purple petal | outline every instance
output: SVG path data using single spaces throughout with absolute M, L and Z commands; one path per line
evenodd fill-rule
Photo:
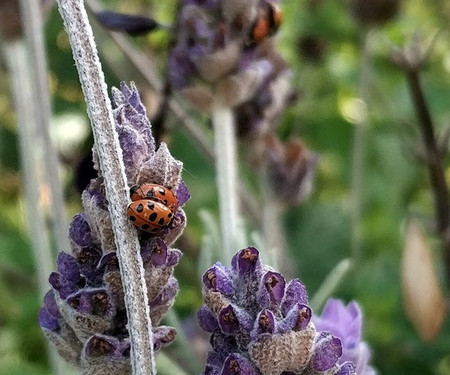
M 81 247 L 89 247 L 92 243 L 92 239 L 91 230 L 85 213 L 80 213 L 75 215 L 72 220 L 69 226 L 69 236 L 72 241 L 76 244 Z
M 245 331 L 249 332 L 253 326 L 253 320 L 249 314 L 242 309 L 236 306 L 230 304 L 219 312 L 217 320 L 221 329 L 223 333 L 230 335 L 240 332 Z
M 53 290 L 49 290 L 44 297 L 44 306 L 45 308 L 48 312 L 50 314 L 56 318 L 61 318 L 61 315 L 56 302 L 55 294 Z
M 168 302 L 174 298 L 178 292 L 179 288 L 178 281 L 173 277 L 171 277 L 166 285 L 162 291 L 151 301 L 150 302 L 150 308 L 166 304 Z
M 55 290 L 59 291 L 61 287 L 59 280 L 59 273 L 55 272 L 53 272 L 49 275 L 49 279 L 48 280 L 50 284 Z
M 338 372 L 335 373 L 335 375 L 357 375 L 354 364 L 350 362 L 346 362 L 342 364 L 339 369 Z M 364 375 L 363 373 L 359 373 L 360 375 Z
M 299 331 L 304 330 L 308 325 L 311 319 L 312 312 L 309 306 L 301 304 L 297 304 L 291 308 L 286 317 L 286 318 L 281 321 L 279 325 L 279 332 L 282 333 L 286 332 L 290 330 Z
M 39 325 L 43 328 L 49 330 L 53 332 L 57 331 L 60 327 L 58 320 L 53 314 L 49 313 L 49 312 L 45 306 L 43 306 L 40 310 L 38 316 Z
M 155 352 L 160 351 L 161 347 L 166 346 L 170 344 L 175 340 L 177 332 L 176 331 L 173 327 L 164 326 L 160 326 L 153 329 L 153 342 L 154 350 Z
M 220 292 L 225 295 L 233 295 L 234 291 L 233 283 L 229 273 L 229 270 L 218 262 L 206 271 L 203 276 L 203 285 L 208 289 L 212 289 Z
M 269 310 L 264 310 L 259 313 L 257 318 L 255 321 L 255 327 L 254 327 L 251 335 L 253 340 L 257 339 L 259 335 L 264 334 L 271 334 L 275 333 L 276 327 L 276 322 L 274 314 Z
M 285 295 L 282 304 L 282 310 L 285 315 L 292 307 L 298 303 L 305 305 L 309 304 L 308 303 L 308 297 L 306 289 L 303 283 L 298 279 L 292 279 L 288 284 L 286 288 Z
M 178 264 L 183 254 L 180 250 L 174 249 L 169 249 L 168 254 L 167 262 L 166 266 L 168 267 L 172 267 Z
M 103 272 L 97 268 L 97 265 L 101 259 L 102 256 L 101 249 L 94 247 L 87 247 L 89 248 L 84 248 L 80 251 L 78 253 L 76 257 L 80 267 L 81 274 L 86 277 L 90 281 L 90 285 L 95 284 L 101 284 Z
M 103 317 L 104 316 L 111 316 L 113 312 L 113 307 L 112 302 L 106 290 L 98 288 L 94 289 L 83 290 L 67 298 L 67 303 L 78 312 L 82 314 L 91 314 Z
M 184 205 L 190 198 L 189 190 L 187 186 L 184 182 L 185 181 L 180 181 L 176 192 L 176 196 L 178 201 L 178 204 L 180 207 Z
M 86 341 L 84 349 L 85 355 L 88 357 L 96 357 L 107 356 L 116 359 L 120 359 L 129 357 L 130 343 L 128 340 L 121 341 L 114 337 L 98 334 L 92 336 Z
M 314 319 L 317 331 L 328 331 L 341 339 L 344 348 L 352 349 L 356 347 L 361 340 L 362 320 L 362 313 L 357 303 L 353 301 L 346 306 L 341 300 L 335 299 L 329 299 L 326 304 L 320 317 Z
M 269 271 L 263 276 L 258 296 L 259 303 L 261 308 L 265 308 L 274 304 L 279 304 L 284 296 L 285 286 L 285 279 L 280 273 Z
M 338 361 L 342 354 L 342 350 L 341 341 L 336 337 L 327 332 L 321 332 L 316 339 L 316 343 L 313 356 L 312 355 L 311 362 L 312 368 L 317 371 L 325 371 L 333 367 Z
M 227 357 L 222 370 L 221 375 L 260 375 L 259 370 L 254 366 L 252 362 L 239 354 L 233 353 Z
M 223 364 L 223 360 L 228 354 L 232 353 L 238 349 L 238 346 L 236 341 L 235 336 L 231 336 L 223 334 L 221 330 L 219 329 L 212 333 L 210 338 L 210 342 L 215 351 L 220 354 L 223 358 L 222 359 L 221 364 Z
M 205 305 L 204 305 L 202 306 L 201 306 L 197 313 L 198 321 L 201 328 L 207 332 L 213 333 L 218 327 L 218 323 L 216 318 L 210 309 Z
M 231 262 L 232 266 L 232 269 L 238 272 L 239 276 L 243 276 L 244 275 L 255 271 L 256 269 L 261 267 L 259 257 L 259 252 L 256 248 L 252 247 L 247 247 L 247 248 L 240 250 L 233 258 Z
M 75 258 L 69 254 L 63 252 L 59 252 L 57 259 L 57 268 L 60 275 L 60 280 L 62 276 L 67 280 L 76 283 L 80 280 L 80 271 L 79 266 Z

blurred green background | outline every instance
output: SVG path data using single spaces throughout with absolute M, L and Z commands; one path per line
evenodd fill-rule
M 411 154 L 411 146 L 417 141 L 413 130 L 417 123 L 404 76 L 390 61 L 390 44 L 403 45 L 418 31 L 427 42 L 440 31 L 422 75 L 426 94 L 439 134 L 450 124 L 450 40 L 449 35 L 450 5 L 448 1 L 405 0 L 395 17 L 385 20 L 398 1 L 358 1 L 376 6 L 385 5 L 384 13 L 369 26 L 374 9 L 355 15 L 355 1 L 321 0 L 285 0 L 282 4 L 284 21 L 279 34 L 280 50 L 291 65 L 294 75 L 293 86 L 301 92 L 301 99 L 287 111 L 279 127 L 280 138 L 300 136 L 309 147 L 320 154 L 314 193 L 306 203 L 286 211 L 283 221 L 289 256 L 295 266 L 294 274 L 303 280 L 312 296 L 326 276 L 340 260 L 351 255 L 352 233 L 350 216 L 353 143 L 355 129 L 365 115 L 362 160 L 361 219 L 358 224 L 361 235 L 360 263 L 341 283 L 334 296 L 348 300 L 357 299 L 365 315 L 364 337 L 373 349 L 373 364 L 380 374 L 450 375 L 450 324 L 448 318 L 435 340 L 427 343 L 421 340 L 403 310 L 400 282 L 400 263 L 404 239 L 405 221 L 413 214 L 432 221 L 433 205 L 426 171 Z M 45 342 L 37 323 L 37 313 L 41 303 L 34 276 L 35 270 L 24 218 L 25 213 L 18 152 L 16 121 L 10 90 L 10 80 L 4 65 L 0 75 L 0 375 L 25 374 L 50 374 L 49 363 L 43 349 Z M 69 45 L 57 10 L 53 9 L 48 17 L 45 28 L 54 116 L 52 130 L 61 160 L 68 216 L 81 210 L 80 195 L 73 186 L 75 165 L 88 153 L 92 143 L 83 100 Z M 176 271 L 182 288 L 174 307 L 182 318 L 189 318 L 201 304 L 200 283 L 191 276 L 195 272 L 203 231 L 199 210 L 217 212 L 213 165 L 177 123 L 176 119 L 170 119 L 170 128 L 164 137 L 175 157 L 184 161 L 184 177 L 192 196 L 186 207 L 188 222 L 185 238 L 178 245 L 186 253 Z M 115 0 L 103 3 L 111 9 L 128 13 L 151 12 L 158 20 L 171 23 L 177 4 L 176 0 L 123 2 Z M 149 54 L 164 76 L 169 40 L 168 32 L 158 31 L 152 35 L 133 39 L 134 43 Z M 117 86 L 121 80 L 134 77 L 126 65 L 121 72 L 108 66 L 108 59 L 118 61 L 122 58 L 115 48 L 99 37 L 105 52 L 105 70 L 108 86 Z M 366 104 L 360 102 L 362 50 L 365 42 L 367 50 Z M 433 249 L 444 290 L 449 291 L 445 285 L 440 244 L 432 238 Z M 246 180 L 255 180 L 242 160 Z M 196 115 L 196 120 L 207 125 L 206 117 Z M 248 217 L 248 227 L 259 229 Z

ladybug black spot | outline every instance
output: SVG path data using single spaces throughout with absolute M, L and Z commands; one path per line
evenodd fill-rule
M 129 218 L 129 220 L 133 222 L 136 221 L 136 217 L 132 215 L 130 215 Z
M 164 226 L 164 218 L 160 218 L 158 222 L 158 224 L 162 226 L 163 224 Z
M 157 216 L 158 216 L 156 212 L 154 212 L 149 216 L 149 220 L 153 222 L 156 220 Z
M 151 227 L 147 224 L 143 224 L 140 228 L 143 230 L 147 230 Z
M 147 198 L 153 198 L 154 196 L 153 190 L 149 190 L 146 195 Z
M 142 212 L 144 208 L 143 204 L 140 203 L 137 207 L 136 210 L 139 214 L 140 213 Z
M 172 217 L 172 213 L 168 213 L 168 217 L 171 218 Z
M 161 195 L 165 195 L 165 189 L 161 188 L 159 188 L 158 191 Z
M 153 201 L 149 201 L 148 200 L 147 205 L 150 210 L 154 210 L 154 203 Z

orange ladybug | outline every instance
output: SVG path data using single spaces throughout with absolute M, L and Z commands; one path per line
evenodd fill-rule
M 256 44 L 262 42 L 266 38 L 271 36 L 275 34 L 281 24 L 283 19 L 281 9 L 276 5 L 270 2 L 266 2 L 266 6 L 259 9 L 259 13 L 257 18 L 250 31 L 250 40 L 251 44 Z
M 142 199 L 131 202 L 128 206 L 127 211 L 128 219 L 138 228 L 144 231 L 155 235 L 160 233 L 161 231 L 169 226 L 174 216 L 174 212 L 166 205 L 160 201 L 148 199 Z
M 158 184 L 144 184 L 142 185 L 135 185 L 131 187 L 130 192 L 131 201 L 135 201 L 143 199 L 149 199 L 153 200 L 158 201 L 169 207 L 174 214 L 178 208 L 178 201 L 170 189 Z

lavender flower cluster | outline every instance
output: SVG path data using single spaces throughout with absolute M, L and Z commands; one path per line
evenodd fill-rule
M 312 320 L 312 312 L 309 306 L 306 288 L 299 279 L 294 279 L 289 282 L 280 274 L 261 262 L 258 250 L 250 246 L 240 251 L 233 257 L 230 268 L 217 263 L 203 274 L 203 295 L 204 305 L 198 310 L 198 320 L 202 329 L 210 333 L 212 349 L 208 354 L 206 367 L 202 375 L 230 375 L 234 374 L 247 375 L 356 375 L 355 365 L 362 370 L 358 375 L 368 375 L 374 372 L 366 371 L 368 356 L 360 357 L 360 343 L 361 319 L 353 316 L 354 304 L 349 314 L 334 315 L 335 309 L 329 308 L 315 326 Z M 345 334 L 348 328 L 353 332 L 350 336 Z M 352 323 L 347 329 L 346 323 Z
M 69 235 L 71 246 L 70 252 L 61 252 L 57 259 L 57 272 L 53 272 L 48 279 L 52 287 L 45 296 L 44 304 L 39 314 L 39 323 L 45 334 L 65 360 L 80 367 L 84 374 L 131 374 L 130 357 L 130 344 L 123 290 L 112 228 L 101 173 L 94 148 L 94 164 L 100 176 L 93 179 L 82 195 L 84 211 L 74 216 L 70 224 Z M 113 89 L 113 97 L 115 105 L 114 116 L 129 185 L 153 183 L 171 187 L 181 207 L 189 198 L 188 190 L 181 178 L 182 164 L 171 156 L 165 144 L 156 149 L 149 122 L 135 86 L 128 87 L 123 83 L 120 89 Z M 186 224 L 185 213 L 179 207 L 170 226 L 157 237 L 151 237 L 143 232 L 139 234 L 153 328 L 154 351 L 158 350 L 175 339 L 176 333 L 175 328 L 159 325 L 164 315 L 170 308 L 178 291 L 178 283 L 172 273 L 182 254 L 181 250 L 169 247 L 180 235 Z

